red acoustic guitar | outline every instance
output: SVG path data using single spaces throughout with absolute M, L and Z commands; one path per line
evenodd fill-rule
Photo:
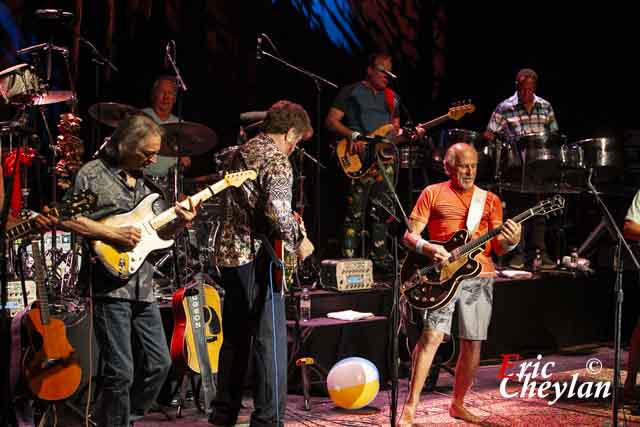
M 30 344 L 23 361 L 23 370 L 25 379 L 29 389 L 35 397 L 47 401 L 56 401 L 64 399 L 70 396 L 77 390 L 81 380 L 81 368 L 75 356 L 75 351 L 67 339 L 64 321 L 50 317 L 47 292 L 44 285 L 45 281 L 44 259 L 41 254 L 39 241 L 35 239 L 32 243 L 32 254 L 34 261 L 37 300 L 28 313 L 25 322 L 29 337 Z

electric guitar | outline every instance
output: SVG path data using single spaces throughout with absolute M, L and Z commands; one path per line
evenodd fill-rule
M 107 217 L 99 221 L 104 224 L 117 227 L 124 226 L 134 226 L 141 230 L 141 239 L 133 249 L 126 251 L 103 241 L 98 240 L 92 241 L 92 247 L 97 258 L 109 273 L 120 279 L 127 279 L 138 271 L 150 253 L 154 251 L 167 248 L 173 245 L 174 239 L 164 240 L 159 237 L 157 232 L 177 218 L 175 207 L 168 209 L 156 216 L 152 209 L 153 202 L 160 196 L 156 193 L 148 194 L 132 211 Z M 231 186 L 239 187 L 248 179 L 255 180 L 257 175 L 252 169 L 239 172 L 227 174 L 223 179 L 190 197 L 195 204 L 202 202 Z M 189 207 L 187 199 L 179 204 L 185 208 Z
M 478 276 L 481 271 L 481 264 L 474 258 L 484 251 L 484 245 L 502 231 L 502 225 L 479 237 L 470 241 L 470 235 L 467 229 L 458 230 L 447 242 L 431 241 L 444 247 L 451 255 L 445 264 L 434 263 L 427 257 L 411 251 L 401 265 L 401 282 L 400 291 L 406 297 L 409 304 L 416 308 L 421 309 L 435 310 L 449 303 L 454 296 L 458 287 L 463 280 Z M 565 201 L 562 196 L 557 195 L 542 202 L 511 219 L 519 224 L 538 215 L 549 215 L 564 208 Z
M 50 209 L 49 214 L 58 217 L 59 220 L 64 220 L 78 215 L 82 213 L 93 211 L 95 209 L 97 198 L 95 194 L 89 190 L 85 190 L 78 194 L 73 195 L 63 201 L 60 206 Z M 33 233 L 37 229 L 35 217 L 17 224 L 0 233 L 2 237 L 9 241 L 17 239 Z
M 201 376 L 204 395 L 205 409 L 208 413 L 210 403 L 216 393 L 216 389 L 212 374 L 218 372 L 219 355 L 223 339 L 221 316 L 221 301 L 218 292 L 210 285 L 195 282 L 195 283 L 179 289 L 173 294 L 172 301 L 174 320 L 174 327 L 170 347 L 172 359 L 182 372 L 187 367 Z
M 49 311 L 47 291 L 45 287 L 45 264 L 40 249 L 40 241 L 34 240 L 32 244 L 32 254 L 35 264 L 35 276 L 37 300 L 27 314 L 25 323 L 29 338 L 30 344 L 25 354 L 23 365 L 24 376 L 29 389 L 34 396 L 44 401 L 59 401 L 72 395 L 77 389 L 80 384 L 82 372 L 78 361 L 75 356 L 75 351 L 67 339 L 65 325 L 62 320 L 52 318 Z
M 336 147 L 336 152 L 341 168 L 348 177 L 354 179 L 360 179 L 369 173 L 376 164 L 375 156 L 380 156 L 384 164 L 393 161 L 394 155 L 394 149 L 389 145 L 398 143 L 391 138 L 394 128 L 392 124 L 387 124 L 380 127 L 368 135 L 363 153 L 352 152 L 349 150 L 350 146 L 350 141 L 346 138 L 339 141 Z M 426 130 L 442 123 L 449 119 L 458 120 L 468 113 L 475 112 L 475 106 L 469 102 L 458 106 L 451 107 L 447 113 L 434 119 L 424 123 L 418 124 L 415 129 L 420 128 Z M 368 146 L 373 143 L 375 148 L 373 150 Z
M 298 265 L 298 261 L 297 254 L 286 249 L 283 241 L 278 239 L 274 240 L 272 245 L 277 256 L 284 265 L 276 265 L 273 275 L 274 275 L 274 284 L 283 284 L 285 292 L 294 286 L 294 279 Z M 296 218 L 299 222 L 303 238 L 307 237 L 306 229 L 302 217 L 298 216 Z

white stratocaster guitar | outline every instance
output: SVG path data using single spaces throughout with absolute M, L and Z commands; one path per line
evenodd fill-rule
M 103 218 L 99 222 L 113 227 L 132 226 L 139 228 L 141 232 L 141 239 L 135 247 L 128 251 L 124 251 L 105 242 L 98 240 L 92 242 L 92 247 L 97 257 L 109 273 L 121 279 L 126 279 L 137 272 L 144 262 L 148 255 L 154 251 L 167 248 L 174 244 L 174 240 L 162 240 L 157 232 L 177 218 L 175 207 L 168 209 L 156 216 L 152 209 L 153 202 L 161 195 L 153 193 L 146 196 L 132 211 Z M 248 179 L 255 180 L 257 175 L 254 169 L 228 174 L 220 181 L 191 196 L 193 203 L 198 204 L 229 187 L 233 186 L 238 187 Z M 188 201 L 186 200 L 179 204 L 184 207 L 189 208 Z

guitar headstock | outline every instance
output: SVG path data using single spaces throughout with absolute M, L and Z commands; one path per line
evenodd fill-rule
M 77 194 L 74 194 L 64 200 L 62 205 L 55 209 L 57 216 L 61 219 L 65 219 L 70 218 L 95 210 L 97 203 L 97 196 L 91 190 L 85 190 Z
M 450 108 L 447 114 L 449 118 L 454 120 L 458 120 L 466 114 L 475 112 L 475 105 L 469 101 L 465 102 L 461 102 L 457 104 Z
M 229 186 L 239 187 L 241 185 L 247 180 L 254 180 L 258 177 L 256 171 L 252 170 L 247 170 L 243 171 L 231 173 L 225 175 L 224 179 Z
M 565 200 L 561 195 L 556 195 L 551 198 L 543 200 L 537 204 L 531 209 L 535 215 L 546 216 L 558 213 L 564 209 L 565 205 Z

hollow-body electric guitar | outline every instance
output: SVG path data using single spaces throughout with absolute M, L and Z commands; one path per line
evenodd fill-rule
M 481 271 L 481 265 L 474 257 L 483 252 L 485 244 L 500 233 L 503 226 L 499 226 L 480 237 L 470 241 L 470 235 L 467 229 L 459 230 L 445 242 L 431 241 L 442 246 L 452 254 L 444 265 L 434 263 L 426 256 L 411 252 L 403 262 L 401 270 L 401 292 L 407 299 L 408 303 L 417 308 L 422 309 L 435 310 L 449 303 L 454 296 L 458 287 L 463 280 L 478 276 Z M 542 202 L 511 219 L 519 224 L 538 215 L 549 215 L 564 208 L 565 201 L 562 196 L 557 195 Z
M 171 208 L 157 215 L 152 210 L 153 203 L 160 196 L 156 193 L 148 194 L 132 211 L 107 217 L 98 221 L 104 224 L 117 227 L 128 226 L 137 227 L 141 232 L 141 239 L 133 249 L 124 251 L 103 241 L 98 240 L 92 241 L 92 247 L 98 259 L 109 273 L 121 279 L 126 279 L 136 273 L 143 264 L 149 254 L 154 251 L 167 248 L 173 245 L 174 239 L 164 240 L 158 236 L 158 231 L 173 221 L 177 216 L 175 208 Z M 255 180 L 257 175 L 252 169 L 228 174 L 220 181 L 191 196 L 193 203 L 197 204 L 206 200 L 227 188 L 232 186 L 239 187 L 248 179 Z M 188 201 L 179 202 L 185 208 L 189 208 Z

